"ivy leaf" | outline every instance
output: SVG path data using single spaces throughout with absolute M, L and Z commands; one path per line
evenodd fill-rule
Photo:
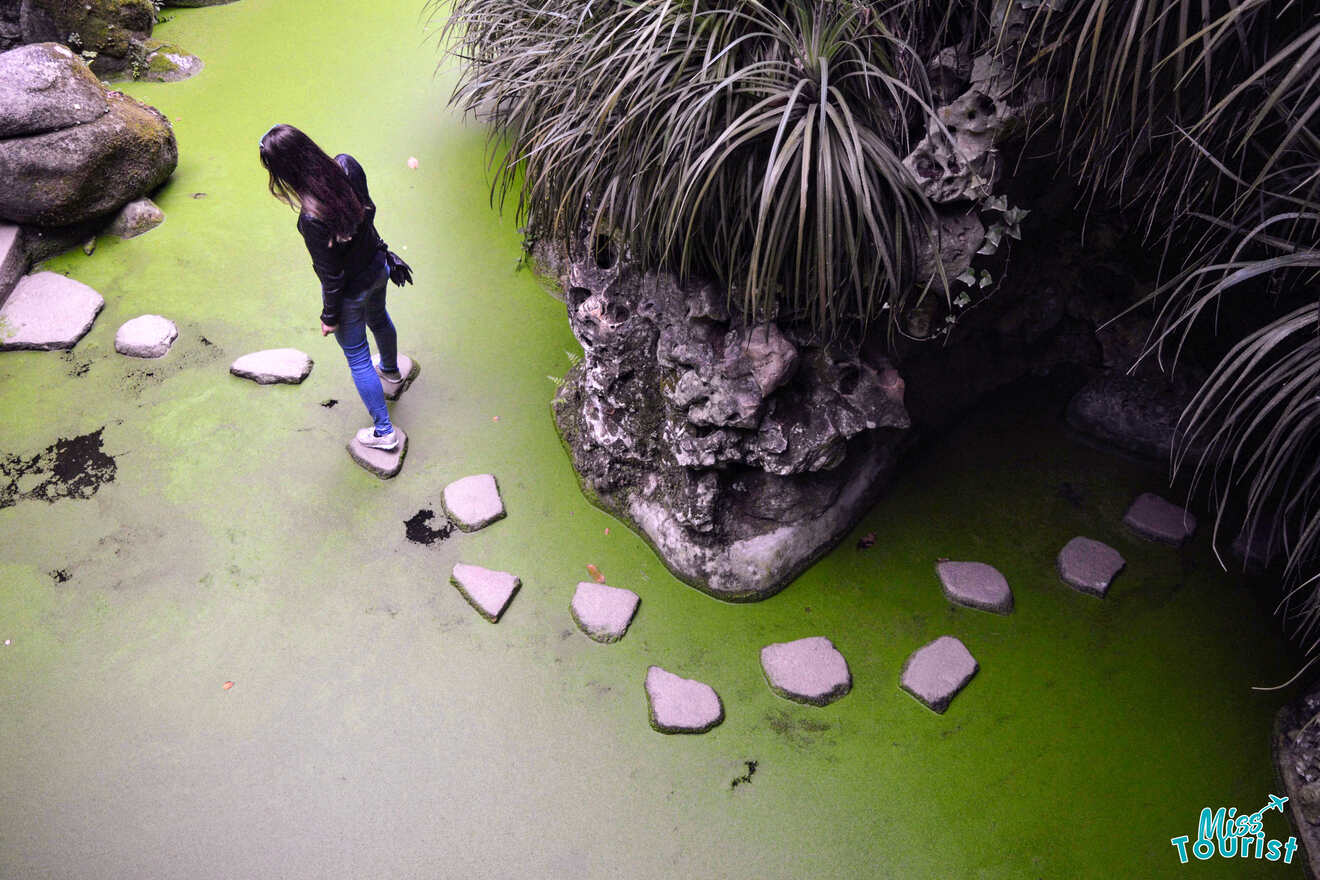
M 976 281 L 976 276 L 974 270 L 970 268 L 966 269 L 955 278 L 955 282 L 960 282 L 969 286 L 975 285 Z
M 985 288 L 991 286 L 993 283 L 993 278 L 987 270 L 981 270 L 979 284 L 979 288 Z
M 964 308 L 970 304 L 971 299 L 968 293 L 965 291 L 958 294 L 958 295 L 953 301 L 953 305 L 960 308 Z
M 983 204 L 983 210 L 992 211 L 1004 212 L 1008 210 L 1008 204 L 1006 196 L 1002 195 L 998 195 L 990 198 Z
M 975 252 L 979 255 L 993 255 L 998 249 L 998 244 L 994 242 L 987 236 L 982 246 Z

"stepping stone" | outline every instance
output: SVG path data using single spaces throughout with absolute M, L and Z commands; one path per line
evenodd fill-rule
M 905 663 L 901 676 L 900 687 L 936 713 L 944 713 L 955 695 L 966 685 L 979 669 L 978 663 L 959 639 L 951 636 L 942 636 L 913 652 Z
M 769 687 L 782 698 L 823 707 L 849 693 L 851 686 L 851 675 L 845 659 L 827 637 L 809 637 L 790 642 L 771 644 L 761 650 L 761 662 Z
M 350 439 L 347 445 L 350 455 L 355 462 L 369 472 L 383 479 L 393 478 L 401 471 L 408 444 L 408 438 L 403 430 L 395 426 L 399 441 L 395 449 L 389 451 L 365 446 L 359 442 L 355 436 Z
M 244 355 L 235 360 L 231 366 L 230 371 L 234 375 L 252 380 L 260 384 L 274 384 L 278 383 L 299 384 L 310 374 L 313 362 L 309 355 L 299 350 L 290 348 L 280 348 L 261 351 Z
M 1137 534 L 1148 539 L 1179 546 L 1196 531 L 1196 519 L 1193 514 L 1153 493 L 1144 493 L 1136 499 L 1125 514 L 1123 522 Z
M 393 382 L 381 376 L 380 379 L 385 396 L 389 400 L 396 400 L 407 390 L 420 372 L 420 368 L 418 364 L 406 355 L 400 354 L 396 357 L 402 381 Z M 374 369 L 378 368 L 380 362 L 379 355 L 374 355 L 372 359 Z
M 704 733 L 722 722 L 724 715 L 721 701 L 714 689 L 701 682 L 680 677 L 657 666 L 649 666 L 645 682 L 651 726 L 659 732 L 667 734 L 684 733 Z
M 459 563 L 453 567 L 451 582 L 482 617 L 492 623 L 498 622 L 521 585 L 520 579 L 511 573 L 487 569 L 479 566 Z
M 1063 581 L 1081 592 L 1103 598 L 1110 586 L 1114 577 L 1125 567 L 1125 560 L 1115 549 L 1101 542 L 1083 537 L 1075 537 L 1062 548 L 1057 557 L 1058 571 Z
M 45 271 L 23 276 L 0 309 L 0 350 L 46 350 L 71 349 L 90 329 L 105 300 L 91 287 L 57 273 Z
M 144 315 L 125 322 L 117 331 L 115 339 L 115 350 L 124 355 L 141 358 L 159 358 L 168 353 L 178 335 L 177 327 L 173 322 L 159 315 Z
M 593 582 L 580 582 L 571 601 L 570 610 L 575 623 L 589 637 L 598 642 L 607 643 L 617 642 L 624 636 L 639 606 L 640 597 L 632 591 Z
M 936 570 L 942 584 L 945 595 L 953 602 L 972 608 L 1002 614 L 1009 614 L 1014 608 L 1013 595 L 1005 578 L 998 570 L 988 564 L 977 562 L 957 562 L 943 561 L 936 564 Z
M 488 473 L 466 477 L 453 482 L 445 487 L 442 494 L 442 502 L 445 512 L 460 530 L 471 533 L 505 517 L 505 511 L 495 478 Z

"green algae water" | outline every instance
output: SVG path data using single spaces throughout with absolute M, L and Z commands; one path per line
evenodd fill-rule
M 167 223 L 131 242 L 102 237 L 90 259 L 77 251 L 47 264 L 99 289 L 108 304 L 73 352 L 0 354 L 0 452 L 30 458 L 60 440 L 97 433 L 115 473 L 89 497 L 0 507 L 0 856 L 0 877 L 9 878 L 1057 878 L 1301 876 L 1300 866 L 1217 859 L 1180 866 L 1169 839 L 1194 832 L 1203 805 L 1256 809 L 1276 787 L 1267 743 L 1281 694 L 1252 692 L 1295 671 L 1267 613 L 1236 578 L 1219 573 L 1203 533 L 1181 551 L 1136 540 L 1119 526 L 1129 500 L 1164 485 L 1159 473 L 1072 442 L 1049 410 L 1008 404 L 975 415 L 916 459 L 851 537 L 782 593 L 757 605 L 723 605 L 675 581 L 639 539 L 581 497 L 549 417 L 549 399 L 577 349 L 560 305 L 519 265 L 519 233 L 488 204 L 481 131 L 445 108 L 453 72 L 432 76 L 438 53 L 424 38 L 418 0 L 385 0 L 367 7 L 294 0 L 244 0 L 224 7 L 174 11 L 157 33 L 203 57 L 207 69 L 189 82 L 123 86 L 174 120 L 180 167 L 158 198 Z M 403 349 L 421 363 L 422 375 L 392 411 L 412 440 L 402 476 L 383 483 L 351 464 L 343 444 L 366 420 L 337 345 L 318 334 L 319 292 L 291 213 L 267 195 L 256 142 L 277 121 L 301 126 L 331 152 L 350 151 L 365 165 L 385 239 L 413 265 L 418 285 L 389 294 Z M 811 635 L 828 635 L 849 660 L 853 692 L 823 710 L 776 698 L 759 671 L 759 647 Z M 650 730 L 642 681 L 650 663 L 713 685 L 725 703 L 726 721 L 704 736 L 663 736 Z M 438 506 L 445 483 L 479 471 L 498 475 L 510 516 L 480 533 L 407 541 L 404 522 Z M 896 687 L 908 653 L 944 633 L 964 640 L 982 669 L 945 715 L 934 715 Z M 573 627 L 567 604 L 588 563 L 643 599 L 624 641 L 599 646 Z M 932 569 L 938 557 L 989 561 L 1013 584 L 1017 610 L 1003 617 L 950 606 Z M 1114 545 L 1129 563 L 1103 602 L 1065 589 L 1054 570 L 1057 549 L 1079 533 Z M 519 573 L 525 584 L 498 626 L 482 621 L 447 582 L 458 560 Z M 245 352 L 288 345 L 308 351 L 317 366 L 302 386 L 260 387 L 227 375 L 228 363 Z M 113 353 L 114 329 L 144 312 L 170 316 L 181 336 L 165 360 L 139 362 Z M 1264 826 L 1273 838 L 1290 834 L 1276 816 Z

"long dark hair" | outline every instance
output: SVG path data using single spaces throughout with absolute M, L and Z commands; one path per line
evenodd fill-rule
M 363 218 L 364 207 L 340 166 L 301 130 L 286 124 L 272 126 L 262 138 L 260 144 L 260 161 L 270 175 L 269 186 L 272 195 L 327 226 L 335 241 L 346 241 L 352 238 Z

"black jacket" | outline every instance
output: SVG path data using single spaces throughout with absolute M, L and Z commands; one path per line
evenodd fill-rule
M 378 281 L 382 273 L 387 271 L 385 256 L 387 248 L 374 227 L 375 207 L 370 197 L 364 172 L 359 163 L 349 154 L 340 154 L 334 158 L 345 173 L 365 210 L 361 223 L 351 240 L 337 243 L 324 223 L 306 214 L 300 214 L 296 227 L 303 237 L 312 260 L 313 268 L 322 285 L 323 307 L 320 321 L 329 326 L 338 325 L 341 302 L 346 293 L 357 293 Z

